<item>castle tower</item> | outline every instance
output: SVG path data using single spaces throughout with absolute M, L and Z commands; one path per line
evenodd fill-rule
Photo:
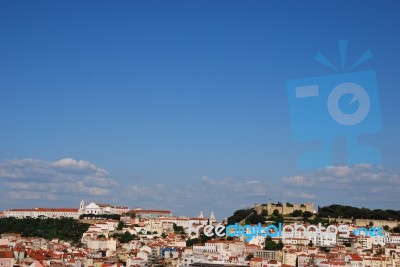
M 203 212 L 201 211 L 200 216 L 199 214 L 198 218 L 204 218 Z

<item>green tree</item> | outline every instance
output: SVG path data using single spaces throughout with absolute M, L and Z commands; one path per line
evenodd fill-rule
M 173 229 L 176 234 L 183 234 L 184 232 L 184 228 L 181 226 L 179 226 L 174 223 L 173 224 Z
M 400 233 L 400 225 L 397 226 L 392 229 L 393 234 L 394 233 Z
M 274 241 L 272 239 L 269 235 L 267 238 L 266 236 L 264 248 L 266 250 L 281 250 L 283 247 L 283 243 L 280 241 L 277 243 Z
M 303 215 L 303 211 L 301 210 L 294 210 L 292 214 L 293 217 L 302 217 Z
M 261 216 L 265 217 L 268 216 L 268 211 L 266 210 L 262 210 L 261 215 Z
M 114 234 L 113 237 L 117 238 L 120 243 L 127 243 L 135 239 L 136 237 L 136 236 L 132 234 L 127 231 L 125 233 L 121 234 Z
M 244 219 L 252 213 L 255 211 L 252 209 L 241 209 L 236 211 L 235 211 L 233 215 L 229 217 L 227 221 L 228 225 L 232 225 L 236 223 L 238 223 Z
M 22 219 L 10 218 L 2 218 L 0 221 L 0 234 L 13 232 L 16 233 L 20 233 L 24 237 L 41 237 L 50 240 L 56 238 L 61 240 L 70 241 L 75 244 L 79 242 L 82 236 L 82 234 L 88 230 L 89 224 L 81 223 L 74 219 L 70 218 L 62 218 L 58 219 L 52 218 L 26 218 Z
M 306 212 L 303 212 L 303 217 L 306 222 L 310 217 L 314 216 L 313 215 L 311 212 L 307 211 L 304 211 Z
M 186 241 L 186 245 L 187 247 L 191 247 L 195 244 L 200 243 L 201 240 L 198 238 L 192 238 L 194 239 L 189 239 Z
M 248 224 L 253 224 L 264 223 L 265 221 L 265 220 L 264 216 L 256 214 L 257 213 L 254 213 L 252 214 L 246 218 L 245 223 Z
M 254 256 L 252 253 L 250 253 L 246 256 L 245 260 L 247 261 L 251 260 Z
M 117 228 L 117 230 L 121 230 L 125 227 L 125 223 L 123 221 L 119 221 Z

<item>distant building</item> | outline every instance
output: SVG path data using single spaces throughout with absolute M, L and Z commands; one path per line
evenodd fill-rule
M 79 218 L 78 209 L 76 208 L 34 208 L 30 209 L 13 209 L 4 211 L 5 216 L 8 217 L 23 218 L 27 217 L 38 218 L 42 217 L 47 218 L 63 218 L 61 217 L 78 219 Z
M 275 211 L 273 210 L 278 210 L 280 214 L 284 215 L 288 215 L 292 213 L 296 210 L 299 210 L 303 212 L 309 212 L 314 213 L 314 210 L 313 203 L 309 202 L 307 202 L 303 204 L 295 204 L 285 203 L 281 204 L 281 203 L 276 204 L 272 203 L 265 204 L 259 205 L 261 204 L 255 204 L 254 207 L 258 214 L 261 214 L 264 210 L 268 212 L 269 216 L 270 215 Z
M 80 215 L 85 214 L 95 214 L 99 215 L 114 214 L 118 214 L 120 215 L 128 212 L 129 208 L 126 206 L 113 206 L 110 204 L 104 204 L 92 202 L 90 204 L 86 205 L 85 201 L 81 200 L 79 209 Z
M 167 210 L 145 210 L 139 208 L 132 210 L 131 210 L 127 213 L 135 216 L 133 217 L 137 217 L 140 219 L 149 219 L 153 218 L 168 217 L 166 218 L 172 217 L 172 212 Z
M 84 214 L 95 214 L 99 215 L 108 214 L 120 214 L 125 213 L 129 211 L 128 207 L 115 207 L 109 204 L 97 204 L 92 202 L 88 205 L 86 205 L 84 200 L 81 200 L 79 208 L 38 208 L 18 209 L 14 209 L 6 210 L 0 214 L 4 217 L 27 218 L 25 217 L 38 218 L 42 217 L 45 218 L 60 218 L 64 217 L 67 218 L 79 219 L 80 216 Z
M 85 213 L 83 214 L 97 214 L 95 215 L 110 214 L 108 213 L 107 213 L 105 208 L 101 207 L 95 203 L 93 202 L 90 203 L 90 204 L 85 207 Z
M 114 214 L 118 214 L 121 215 L 126 213 L 129 212 L 129 207 L 125 206 L 114 206 L 112 209 Z
M 110 238 L 112 239 L 102 238 L 93 238 L 95 239 L 91 239 L 87 240 L 87 248 L 93 250 L 105 250 L 116 251 L 117 243 L 116 239 Z

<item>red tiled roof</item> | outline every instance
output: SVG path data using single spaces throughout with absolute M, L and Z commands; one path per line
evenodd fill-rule
M 351 254 L 350 256 L 352 261 L 362 261 L 363 259 L 357 254 Z
M 49 212 L 78 212 L 78 209 L 76 208 L 34 208 L 30 209 L 12 209 L 8 211 L 32 211 Z
M 14 258 L 13 252 L 11 251 L 0 251 L 0 258 Z
M 140 210 L 131 210 L 128 212 L 133 213 L 162 213 L 169 214 L 173 212 L 166 210 L 144 210 L 138 209 Z

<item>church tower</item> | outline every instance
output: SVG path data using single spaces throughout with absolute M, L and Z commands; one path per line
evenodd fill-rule
M 213 223 L 217 221 L 215 217 L 214 212 L 211 212 L 210 218 L 209 219 L 211 223 Z
M 78 210 L 79 215 L 85 214 L 86 210 L 86 207 L 84 199 L 82 199 L 80 203 L 79 212 Z

